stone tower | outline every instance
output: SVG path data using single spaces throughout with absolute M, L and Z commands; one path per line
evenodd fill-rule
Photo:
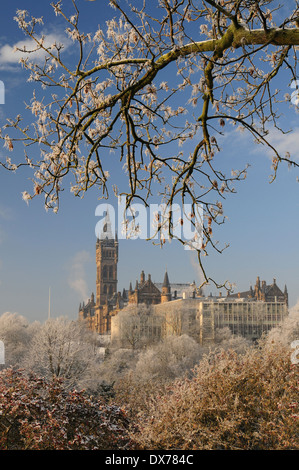
M 113 235 L 111 227 L 111 222 L 107 211 L 103 230 L 101 236 L 97 239 L 96 248 L 96 264 L 97 268 L 96 287 L 96 302 L 97 306 L 105 305 L 108 301 L 108 300 L 117 294 L 117 274 L 118 252 L 118 243 L 117 234 Z
M 164 280 L 162 288 L 161 301 L 161 303 L 163 303 L 171 301 L 171 288 L 169 280 L 167 270 L 165 273 Z

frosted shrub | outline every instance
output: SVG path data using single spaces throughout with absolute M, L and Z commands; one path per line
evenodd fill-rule
M 128 421 L 126 415 L 119 407 L 112 405 L 108 407 L 100 401 L 89 398 L 82 392 L 74 390 L 66 392 L 61 381 L 57 379 L 50 381 L 32 375 L 28 378 L 20 372 L 8 369 L 0 374 L 0 392 L 1 396 L 0 411 L 0 450 L 85 450 L 130 449 L 133 445 L 127 435 Z
M 139 416 L 139 431 L 133 434 L 143 449 L 224 450 L 274 450 L 299 449 L 298 426 L 298 365 L 292 365 L 290 358 L 290 350 L 277 342 L 248 350 L 246 354 L 241 355 L 233 351 L 226 350 L 218 354 L 207 355 L 194 370 L 194 376 L 190 379 L 185 378 L 176 381 L 163 393 L 151 401 L 149 408 Z

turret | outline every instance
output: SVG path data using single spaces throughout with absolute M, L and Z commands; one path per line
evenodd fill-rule
M 255 294 L 256 300 L 260 300 L 260 293 L 261 289 L 260 282 L 260 277 L 258 276 L 256 281 L 255 288 Z
M 284 293 L 284 299 L 287 306 L 288 306 L 288 294 L 287 287 L 285 284 Z
M 167 269 L 165 272 L 164 280 L 162 288 L 161 301 L 161 303 L 169 302 L 171 299 L 171 289 L 168 276 Z
M 126 291 L 124 287 L 123 289 L 122 297 L 125 301 L 127 298 Z

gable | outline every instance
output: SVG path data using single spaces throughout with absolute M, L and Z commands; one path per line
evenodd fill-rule
M 270 286 L 267 286 L 266 291 L 266 295 L 269 296 L 281 296 L 285 295 L 283 293 L 276 284 L 274 284 Z
M 138 291 L 141 294 L 152 294 L 161 295 L 161 292 L 151 280 L 148 280 L 142 284 Z

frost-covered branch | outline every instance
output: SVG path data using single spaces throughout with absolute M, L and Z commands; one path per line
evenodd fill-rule
M 251 0 L 225 1 L 160 0 L 158 14 L 153 15 L 150 3 L 144 0 L 141 8 L 122 6 L 122 2 L 107 2 L 113 9 L 113 17 L 95 31 L 86 33 L 79 30 L 79 9 L 73 0 L 74 14 L 69 17 L 63 10 L 61 2 L 53 3 L 54 12 L 65 20 L 68 37 L 76 46 L 77 55 L 71 67 L 65 59 L 63 44 L 48 44 L 45 37 L 39 33 L 43 19 L 28 16 L 28 12 L 17 10 L 17 24 L 36 45 L 32 50 L 20 50 L 27 56 L 20 61 L 30 74 L 29 80 L 40 84 L 45 93 L 42 100 L 35 93 L 27 108 L 31 118 L 18 116 L 8 121 L 0 135 L 8 152 L 18 152 L 21 141 L 25 148 L 25 160 L 8 157 L 0 164 L 13 172 L 25 164 L 33 169 L 33 192 L 24 191 L 23 197 L 27 202 L 34 197 L 44 194 L 46 208 L 58 211 L 61 192 L 70 180 L 71 190 L 76 196 L 83 196 L 91 187 L 98 187 L 103 198 L 108 198 L 112 190 L 117 196 L 126 195 L 128 207 L 137 199 L 147 205 L 153 194 L 160 194 L 162 202 L 169 208 L 178 201 L 193 206 L 189 218 L 195 230 L 202 225 L 202 242 L 196 246 L 202 268 L 201 257 L 207 254 L 209 246 L 221 252 L 213 233 L 213 226 L 224 222 L 223 202 L 228 194 L 235 192 L 235 184 L 246 178 L 247 168 L 235 169 L 229 175 L 219 168 L 216 156 L 221 150 L 217 139 L 228 129 L 244 130 L 252 135 L 257 143 L 267 146 L 273 154 L 273 180 L 281 162 L 286 161 L 290 165 L 299 166 L 291 155 L 281 155 L 269 140 L 269 128 L 274 127 L 280 130 L 277 102 L 283 100 L 273 80 L 286 69 L 292 80 L 296 75 L 299 30 L 297 26 L 298 8 L 290 9 L 288 17 L 276 24 L 279 10 L 275 1 L 265 0 L 258 2 Z M 174 230 L 171 210 L 166 219 L 157 226 L 161 245 L 165 243 L 162 228 L 166 227 L 169 237 L 187 243 Z M 111 170 L 118 163 L 128 178 L 124 187 L 116 187 Z M 34 61 L 34 51 L 45 53 L 44 66 Z M 200 205 L 204 210 L 204 221 L 198 219 L 196 209 Z

